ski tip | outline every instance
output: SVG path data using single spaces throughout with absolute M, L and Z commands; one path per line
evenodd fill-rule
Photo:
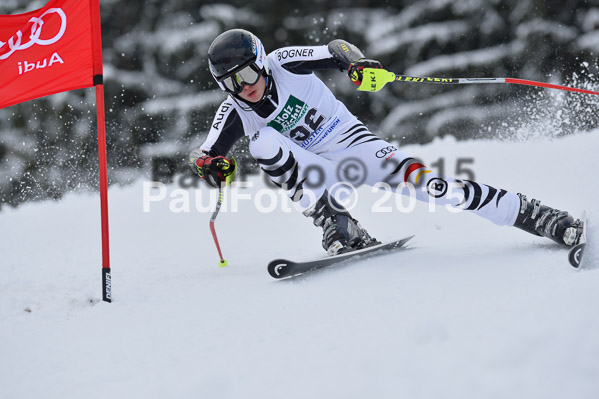
M 397 241 L 397 243 L 396 247 L 402 246 L 406 244 L 408 242 L 413 238 L 416 236 L 414 235 L 406 237 L 404 239 Z
M 576 268 L 580 268 L 587 240 L 587 220 L 586 211 L 583 211 L 580 219 L 583 223 L 582 228 L 582 234 L 577 244 L 570 249 L 568 259 L 572 267 Z
M 569 261 L 572 267 L 576 268 L 580 268 L 580 263 L 581 265 L 582 258 L 586 244 L 584 242 L 583 244 L 579 244 L 574 247 L 570 250 L 569 257 Z
M 291 261 L 283 259 L 278 259 L 271 261 L 268 265 L 268 271 L 271 276 L 272 277 L 278 279 L 285 277 L 287 276 L 281 273 L 282 269 L 288 266 L 292 263 Z
M 307 272 L 331 266 L 345 261 L 351 259 L 357 259 L 361 256 L 379 251 L 383 253 L 386 251 L 391 251 L 402 248 L 410 240 L 415 236 L 413 235 L 392 242 L 382 243 L 357 250 L 347 252 L 333 256 L 330 256 L 308 261 L 300 262 L 295 262 L 284 259 L 275 259 L 269 263 L 267 269 L 270 276 L 276 279 L 280 279 L 288 277 L 292 277 L 303 274 Z

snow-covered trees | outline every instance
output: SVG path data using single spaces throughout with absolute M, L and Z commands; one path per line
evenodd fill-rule
M 599 4 L 598 0 L 576 1 L 500 0 L 349 1 L 345 0 L 284 2 L 269 0 L 252 4 L 240 1 L 207 4 L 182 0 L 153 0 L 141 2 L 101 0 L 102 11 L 109 167 L 109 178 L 112 183 L 129 181 L 151 167 L 152 158 L 160 156 L 184 171 L 188 149 L 202 142 L 222 95 L 210 78 L 205 54 L 212 39 L 223 30 L 238 27 L 249 29 L 261 37 L 267 49 L 296 44 L 323 45 L 335 38 L 343 38 L 358 45 L 368 57 L 379 59 L 387 69 L 404 74 L 446 77 L 512 77 L 561 83 L 592 84 L 596 79 L 599 48 Z M 94 101 L 90 89 L 61 94 L 0 110 L 0 204 L 14 204 L 34 198 L 60 197 L 63 193 L 81 185 L 93 187 L 97 179 Z M 379 93 L 358 93 L 342 73 L 328 72 L 321 75 L 338 96 L 374 131 L 403 143 L 429 141 L 436 136 L 450 134 L 462 138 L 481 137 L 493 132 L 524 108 L 525 97 L 538 93 L 535 89 L 487 85 L 460 87 L 402 83 L 389 86 Z M 44 1 L 10 0 L 0 4 L 0 13 L 19 13 L 43 6 Z M 242 145 L 234 148 L 238 160 L 252 164 Z M 560 111 L 566 120 L 572 120 L 577 107 L 564 106 Z M 597 117 L 584 119 L 587 127 L 597 126 Z

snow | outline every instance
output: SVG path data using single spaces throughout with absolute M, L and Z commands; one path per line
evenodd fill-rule
M 382 122 L 380 128 L 383 133 L 391 133 L 397 131 L 397 127 L 406 120 L 419 117 L 424 111 L 429 112 L 435 112 L 445 109 L 449 104 L 460 105 L 464 105 L 470 103 L 472 97 L 476 94 L 476 90 L 469 87 L 465 87 L 453 91 L 447 94 L 443 94 L 421 100 L 404 103 L 401 107 L 395 107 Z
M 194 24 L 193 19 L 187 13 L 178 13 L 162 22 L 162 26 L 159 26 L 157 30 L 150 33 L 146 32 L 135 32 L 130 35 L 120 39 L 115 44 L 116 50 L 123 52 L 133 52 L 140 46 L 158 49 L 161 56 L 166 56 L 175 55 L 191 44 L 198 46 L 219 34 L 219 28 L 216 22 L 212 21 Z M 182 16 L 190 19 L 183 22 L 177 17 Z
M 383 54 L 394 54 L 398 48 L 410 45 L 418 45 L 418 47 L 422 47 L 432 41 L 444 44 L 458 39 L 468 33 L 469 26 L 467 22 L 461 21 L 449 21 L 440 23 L 432 23 L 404 30 L 400 34 L 381 40 L 375 40 L 367 51 L 374 56 L 379 56 Z
M 219 105 L 222 101 L 222 94 L 216 91 L 212 93 L 207 93 L 201 96 L 196 94 L 184 95 L 148 100 L 144 105 L 145 111 L 151 114 L 160 114 L 166 112 L 179 112 L 183 113 L 190 112 L 197 109 L 202 109 L 209 105 Z
M 582 27 L 584 31 L 590 31 L 599 28 L 599 8 L 591 8 L 585 15 L 583 21 Z
M 576 41 L 577 46 L 582 49 L 592 51 L 599 51 L 599 45 L 597 44 L 599 40 L 599 30 L 595 30 L 585 34 L 578 37 Z
M 578 33 L 576 29 L 571 27 L 565 26 L 561 23 L 539 19 L 535 19 L 533 20 L 519 25 L 516 31 L 516 35 L 520 38 L 525 38 L 534 35 L 545 35 L 553 37 L 558 43 L 566 43 L 570 42 L 576 38 Z
M 214 19 L 222 21 L 225 25 L 233 26 L 246 24 L 248 25 L 255 26 L 263 24 L 264 20 L 263 16 L 251 9 L 246 7 L 239 7 L 228 4 L 210 4 L 200 7 L 200 14 L 203 19 Z
M 143 212 L 144 183 L 109 189 L 111 256 L 114 303 L 101 302 L 99 199 L 95 193 L 68 193 L 61 202 L 31 203 L 1 212 L 0 340 L 0 397 L 5 398 L 256 398 L 398 398 L 596 398 L 599 394 L 599 273 L 596 240 L 590 240 L 583 270 L 569 267 L 565 252 L 547 240 L 507 227 L 498 227 L 471 214 L 453 214 L 442 208 L 429 212 L 427 204 L 420 204 L 410 213 L 399 212 L 392 198 L 381 203 L 393 212 L 371 212 L 372 205 L 384 195 L 362 187 L 353 213 L 372 234 L 385 241 L 416 234 L 409 250 L 280 282 L 267 275 L 266 263 L 273 258 L 307 259 L 322 255 L 319 230 L 299 213 L 279 206 L 275 212 L 260 213 L 254 204 L 264 186 L 262 176 L 248 179 L 254 187 L 238 190 L 252 199 L 239 201 L 237 213 L 232 211 L 231 191 L 226 192 L 227 204 L 215 223 L 228 268 L 220 268 L 208 226 L 210 211 L 197 212 L 195 201 L 206 204 L 214 191 L 183 189 L 176 184 L 165 186 L 166 199 L 149 203 L 150 212 Z M 576 215 L 588 210 L 590 237 L 597 235 L 598 191 L 593 172 L 598 169 L 599 130 L 560 138 L 523 141 L 460 141 L 447 137 L 423 146 L 405 146 L 405 150 L 431 165 L 442 156 L 450 174 L 459 158 L 473 157 L 476 180 L 532 196 Z M 187 195 L 191 202 L 187 209 L 181 205 Z M 147 191 L 155 199 L 159 190 Z
M 44 0 L 40 0 L 28 1 L 27 4 L 22 4 L 25 2 L 21 0 L 3 0 L 2 5 L 0 5 L 0 11 L 7 14 L 12 15 L 24 13 L 44 7 L 48 2 Z
M 459 52 L 449 55 L 440 55 L 411 66 L 404 72 L 408 75 L 415 76 L 432 76 L 450 70 L 464 70 L 468 68 L 483 67 L 491 63 L 496 63 L 501 60 L 508 58 L 522 51 L 522 42 L 515 41 L 507 45 L 502 45 L 465 52 Z

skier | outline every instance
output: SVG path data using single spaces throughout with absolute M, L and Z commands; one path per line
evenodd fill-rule
M 352 82 L 360 86 L 363 68 L 382 68 L 380 62 L 366 58 L 356 46 L 338 38 L 323 46 L 297 46 L 281 48 L 267 55 L 261 41 L 249 31 L 235 28 L 220 34 L 212 43 L 208 51 L 209 68 L 218 86 L 229 95 L 219 107 L 207 138 L 201 147 L 190 153 L 190 168 L 214 188 L 235 176 L 236 163 L 225 157 L 233 144 L 245 135 L 250 137 L 249 150 L 261 168 L 275 184 L 287 191 L 289 197 L 303 206 L 305 215 L 312 218 L 315 225 L 323 229 L 322 247 L 331 255 L 368 247 L 379 243 L 340 203 L 332 189 L 359 166 L 363 164 L 361 182 L 368 185 L 391 180 L 397 187 L 396 192 L 402 194 L 402 184 L 412 183 L 416 199 L 468 210 L 498 225 L 514 226 L 535 235 L 547 237 L 564 246 L 572 246 L 578 242 L 582 234 L 582 222 L 563 212 L 541 204 L 536 200 L 529 201 L 525 196 L 472 181 L 455 179 L 439 176 L 388 142 L 376 136 L 345 107 L 313 72 L 317 70 L 334 69 L 347 72 Z M 311 191 L 305 189 L 304 183 L 315 166 L 319 170 L 322 183 Z

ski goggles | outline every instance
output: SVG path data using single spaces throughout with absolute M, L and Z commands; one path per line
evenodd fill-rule
M 253 62 L 252 64 L 248 65 L 235 73 L 219 80 L 222 84 L 226 91 L 237 94 L 242 91 L 244 85 L 253 85 L 257 83 L 263 71 L 257 67 Z

